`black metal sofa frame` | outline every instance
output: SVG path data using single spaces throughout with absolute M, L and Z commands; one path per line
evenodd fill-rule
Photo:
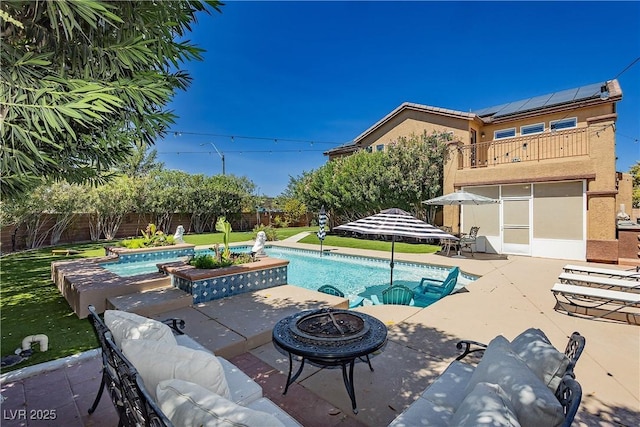
M 94 307 L 90 305 L 88 318 L 96 334 L 102 350 L 102 381 L 97 395 L 88 413 L 92 414 L 96 409 L 101 399 L 104 390 L 107 389 L 118 414 L 120 427 L 138 426 L 163 427 L 173 427 L 171 421 L 163 414 L 146 389 L 142 379 L 135 368 L 122 353 L 113 340 L 111 333 L 106 325 L 96 312 Z M 169 325 L 176 334 L 184 334 L 180 329 L 184 327 L 184 321 L 177 319 L 170 319 L 163 322 Z
M 562 427 L 570 427 L 572 424 L 580 405 L 582 394 L 582 388 L 575 378 L 574 368 L 584 349 L 586 341 L 584 337 L 577 332 L 573 332 L 566 346 L 564 353 L 570 360 L 562 380 L 555 392 L 556 397 L 562 406 L 564 411 L 565 417 Z M 487 348 L 487 344 L 469 340 L 461 340 L 455 346 L 464 352 L 455 359 L 459 361 L 471 354 L 482 352 Z

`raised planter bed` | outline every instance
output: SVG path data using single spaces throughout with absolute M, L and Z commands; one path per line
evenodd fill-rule
M 264 257 L 254 262 L 215 269 L 198 269 L 189 265 L 180 265 L 170 264 L 159 267 L 170 275 L 172 285 L 184 291 L 193 295 L 193 304 L 197 304 L 226 297 L 253 291 L 287 284 L 287 267 L 290 261 L 276 258 Z

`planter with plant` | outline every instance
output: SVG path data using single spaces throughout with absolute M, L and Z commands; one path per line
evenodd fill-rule
M 155 224 L 149 223 L 146 229 L 141 231 L 142 237 L 126 239 L 118 243 L 118 246 L 124 247 L 128 249 L 137 249 L 153 247 L 171 246 L 175 245 L 174 236 L 165 234 L 163 231 L 157 229 Z

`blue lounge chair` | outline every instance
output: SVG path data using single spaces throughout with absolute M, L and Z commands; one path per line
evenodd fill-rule
M 371 295 L 371 299 L 374 305 L 388 304 L 397 305 L 405 305 L 414 306 L 414 292 L 406 286 L 400 285 L 394 285 L 382 291 L 382 301 L 381 303 L 377 295 Z
M 340 297 L 345 298 L 344 293 L 335 287 L 330 285 L 323 285 L 317 290 L 323 293 Z M 364 298 L 359 296 L 353 301 L 349 300 L 349 308 L 354 308 L 363 305 Z
M 437 279 L 427 278 L 423 278 L 418 286 L 414 290 L 419 300 L 426 300 L 434 302 L 450 294 L 456 286 L 460 271 L 459 267 L 454 267 L 449 272 L 449 273 L 445 279 L 441 281 Z

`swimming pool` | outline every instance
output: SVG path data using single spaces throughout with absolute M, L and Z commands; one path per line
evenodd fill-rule
M 271 246 L 265 249 L 268 256 L 289 260 L 288 271 L 288 283 L 311 290 L 317 290 L 320 286 L 328 284 L 339 288 L 349 300 L 359 296 L 368 297 L 373 294 L 379 294 L 384 288 L 389 286 L 390 276 L 389 259 L 370 258 L 325 252 L 320 256 L 319 251 L 315 251 Z M 449 271 L 450 267 L 423 264 L 400 262 L 395 261 L 394 266 L 394 284 L 401 284 L 412 288 L 419 284 L 420 280 L 424 277 L 444 279 Z M 176 257 L 170 258 L 159 257 L 148 261 L 104 264 L 103 267 L 121 276 L 129 276 L 148 273 L 157 271 L 156 263 L 176 261 Z M 463 287 L 477 278 L 461 272 L 456 289 Z M 248 252 L 250 247 L 234 247 L 233 250 L 239 252 Z M 195 254 L 208 252 L 210 250 L 198 250 Z

